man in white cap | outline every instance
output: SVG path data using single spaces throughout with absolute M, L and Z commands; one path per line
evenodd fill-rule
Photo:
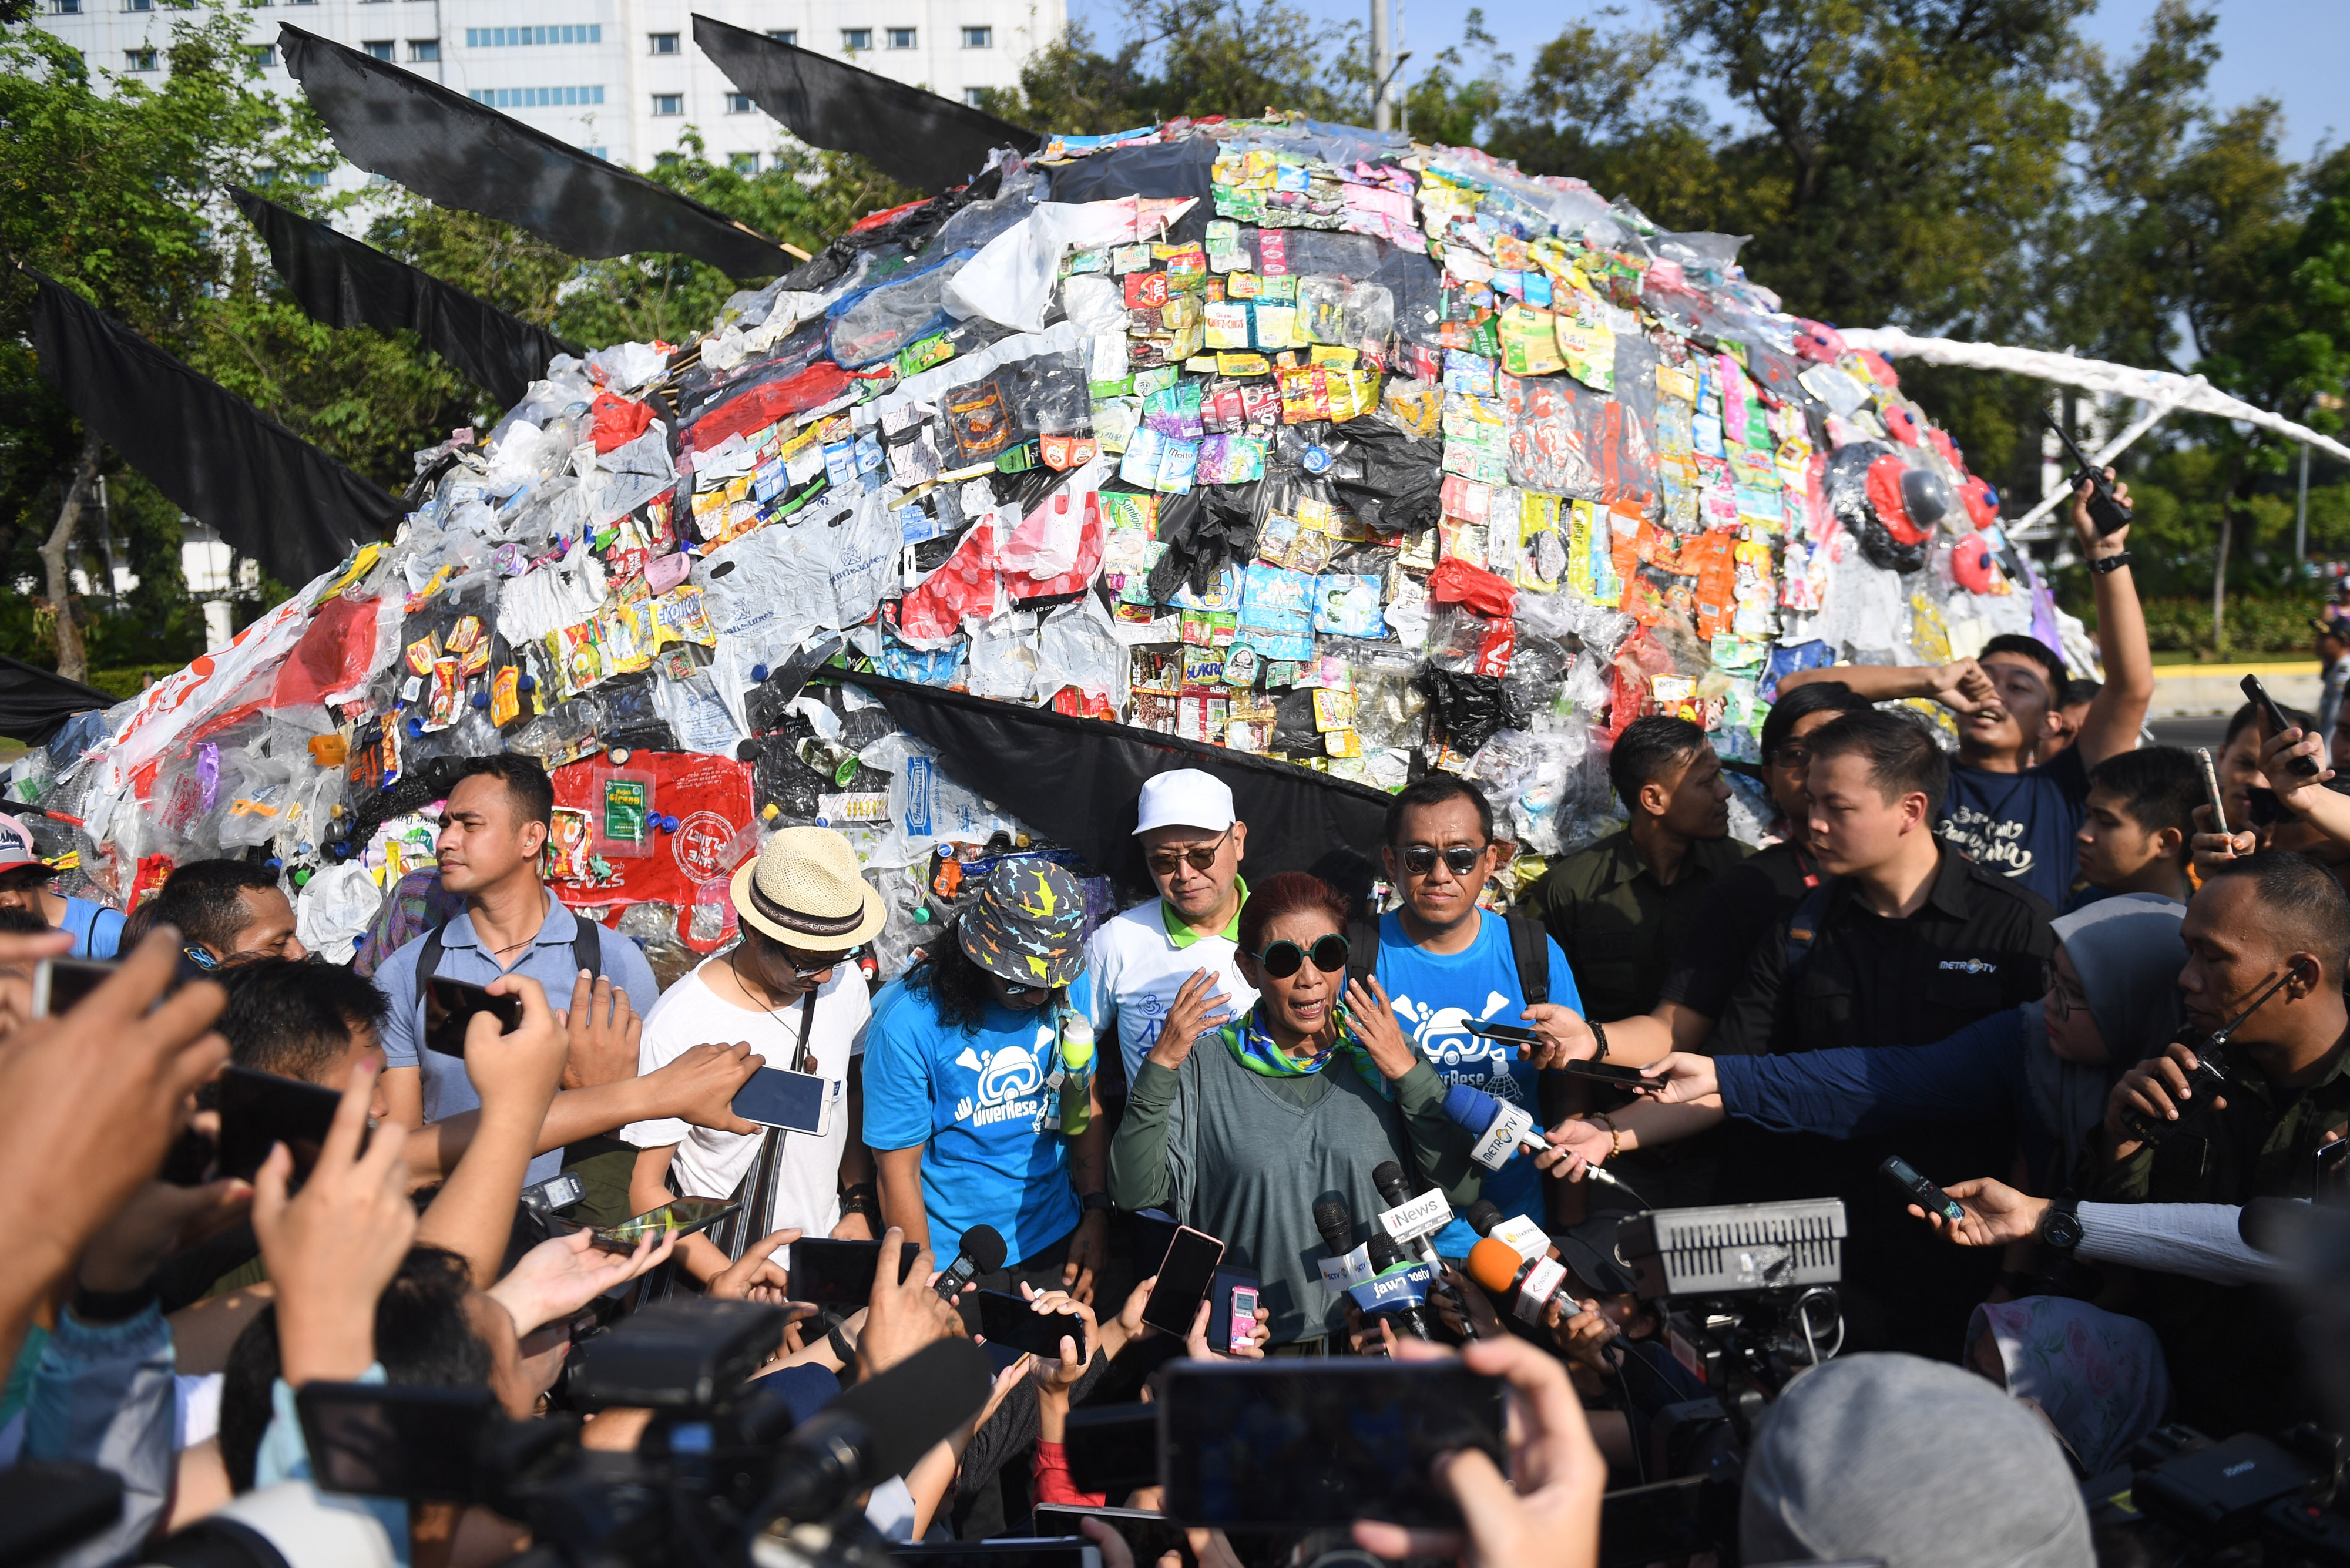
M 820 1133 L 766 1128 L 745 1134 L 696 1127 L 673 1118 L 630 1124 L 620 1136 L 639 1149 L 629 1194 L 631 1212 L 645 1213 L 678 1196 L 743 1199 L 744 1211 L 705 1236 L 688 1236 L 677 1248 L 678 1262 L 705 1283 L 754 1247 L 770 1256 L 752 1284 L 782 1291 L 787 1261 L 776 1251 L 800 1234 L 870 1240 L 881 1234 L 872 1156 L 862 1139 L 861 1032 L 870 1012 L 867 987 L 851 953 L 880 932 L 887 915 L 879 896 L 863 880 L 854 850 L 843 835 L 827 828 L 796 826 L 778 832 L 734 874 L 732 891 L 743 940 L 727 953 L 708 960 L 664 993 L 644 1020 L 639 1071 L 650 1075 L 704 1042 L 748 1042 L 765 1067 L 813 1075 L 824 1080 L 830 1105 Z
M 1240 914 L 1248 891 L 1239 870 L 1245 850 L 1247 826 L 1237 819 L 1230 785 L 1204 771 L 1185 768 L 1155 774 L 1141 786 L 1137 833 L 1158 897 L 1104 922 L 1088 940 L 1087 971 L 1092 977 L 1091 1019 L 1099 1038 L 1114 1020 L 1125 1081 L 1129 1084 L 1155 1043 L 1176 991 L 1197 972 L 1212 977 L 1224 1011 L 1207 1021 L 1211 1027 L 1248 1012 L 1256 996 L 1233 966 Z

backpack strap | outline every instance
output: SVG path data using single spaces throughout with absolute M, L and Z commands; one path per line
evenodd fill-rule
M 1814 949 L 1825 907 L 1835 885 L 1833 879 L 1823 881 L 1807 892 L 1790 917 L 1785 940 L 1785 979 L 1792 981 L 1801 974 Z
M 575 935 L 572 945 L 575 971 L 585 971 L 593 978 L 601 978 L 603 974 L 601 932 L 600 925 L 574 911 Z
M 1525 1004 L 1530 1007 L 1545 1003 L 1549 1000 L 1546 927 L 1533 918 L 1513 913 L 1505 918 L 1517 975 Z
M 429 984 L 435 974 L 444 950 L 443 927 L 435 926 L 426 936 L 415 972 L 414 999 L 419 1007 L 423 1004 Z
M 1366 990 L 1376 970 L 1379 946 L 1379 920 L 1377 915 L 1358 915 L 1348 920 L 1345 933 L 1350 949 L 1347 968 L 1349 981 L 1364 983 Z

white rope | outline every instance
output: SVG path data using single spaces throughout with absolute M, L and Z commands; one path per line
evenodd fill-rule
M 1899 328 L 1845 329 L 1841 335 L 1848 348 L 1872 350 L 1891 358 L 1915 358 L 1936 363 L 2015 373 L 2153 404 L 2175 398 L 2173 407 L 2260 427 L 2350 462 L 2350 447 L 2314 431 L 2213 389 L 2200 377 L 2187 377 L 2043 350 L 1911 336 Z

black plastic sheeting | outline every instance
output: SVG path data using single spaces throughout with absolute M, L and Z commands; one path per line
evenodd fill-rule
M 0 655 L 0 734 L 34 745 L 47 744 L 76 713 L 114 706 L 118 700 L 102 691 L 12 658 Z
M 1145 730 L 1010 704 L 881 676 L 838 673 L 840 683 L 861 687 L 879 698 L 898 724 L 940 752 L 939 765 L 951 778 L 1049 838 L 1076 849 L 1097 871 L 1131 885 L 1148 882 L 1134 831 L 1142 782 L 1172 768 L 1196 768 L 1220 777 L 1232 788 L 1239 818 L 1248 826 L 1243 875 L 1259 878 L 1284 870 L 1312 870 L 1357 899 L 1366 893 L 1390 797 L 1379 789 L 1277 762 Z
M 279 41 L 286 65 L 326 123 L 338 150 L 356 165 L 437 202 L 512 223 L 577 257 L 602 258 L 644 251 L 694 256 L 741 280 L 771 276 L 789 269 L 795 258 L 779 244 L 716 211 L 400 67 L 282 23 Z M 625 116 L 629 106 L 614 102 L 608 112 Z
M 307 315 L 338 329 L 364 326 L 381 331 L 411 330 L 431 349 L 505 405 L 518 404 L 556 355 L 584 356 L 586 350 L 363 243 L 243 188 L 233 187 L 230 193 L 269 247 L 273 264 Z
M 188 514 L 216 529 L 237 552 L 254 558 L 282 583 L 300 585 L 339 564 L 357 545 L 384 538 L 405 514 L 398 499 L 273 421 L 256 408 L 96 309 L 50 277 L 26 267 L 40 290 L 32 328 L 42 371 L 84 423 Z
M 970 181 L 984 168 L 991 150 L 1001 146 L 1029 155 L 1042 149 L 1045 138 L 949 99 L 840 61 L 696 13 L 692 19 L 695 42 L 730 81 L 800 140 L 815 147 L 861 155 L 893 179 L 933 195 Z
M 1211 171 L 1220 143 L 1211 137 L 1193 137 L 1176 142 L 1108 149 L 1051 171 L 1051 200 L 1072 203 L 1136 195 L 1157 198 L 1196 198 L 1198 203 L 1169 231 L 1170 243 L 1191 243 L 1204 240 L 1207 223 L 1214 215 Z

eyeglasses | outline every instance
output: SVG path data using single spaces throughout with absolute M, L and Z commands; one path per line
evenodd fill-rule
M 1414 877 L 1424 877 L 1430 873 L 1440 858 L 1453 876 L 1463 878 L 1472 872 L 1485 853 L 1486 846 L 1451 845 L 1441 848 L 1425 844 L 1405 846 L 1400 854 L 1407 871 Z
M 1316 969 L 1326 974 L 1335 974 L 1346 969 L 1351 949 L 1345 936 L 1333 932 L 1317 939 L 1308 949 L 1288 940 L 1274 941 L 1263 952 L 1253 955 L 1269 977 L 1286 978 L 1297 973 L 1309 958 Z
M 1783 742 L 1774 750 L 1772 758 L 1773 765 L 1793 769 L 1807 768 L 1811 754 L 1809 748 L 1796 742 Z
M 1146 857 L 1146 865 L 1154 875 L 1167 877 L 1178 874 L 1182 866 L 1188 864 L 1194 871 L 1206 872 L 1211 868 L 1232 834 L 1229 826 L 1214 842 L 1204 847 L 1170 848 L 1151 853 Z
M 777 950 L 798 979 L 811 979 L 848 961 L 854 951 L 834 954 L 806 954 L 776 943 Z
M 1024 985 L 1005 981 L 1003 993 L 1006 1001 L 1020 1001 L 1047 989 L 1044 987 Z

